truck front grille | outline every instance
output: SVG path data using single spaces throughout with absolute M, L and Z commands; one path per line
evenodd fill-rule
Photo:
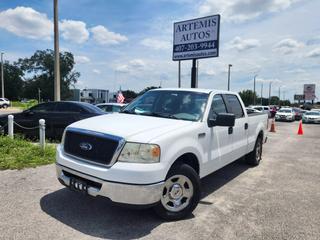
M 81 160 L 89 161 L 96 164 L 107 166 L 111 164 L 114 154 L 116 154 L 124 142 L 122 138 L 117 136 L 110 135 L 92 131 L 85 130 L 79 129 L 71 128 L 66 130 L 64 142 L 64 152 L 69 155 L 71 155 Z

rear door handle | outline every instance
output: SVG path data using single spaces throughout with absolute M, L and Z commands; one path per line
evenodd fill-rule
M 229 135 L 233 133 L 233 127 L 229 127 L 228 129 L 228 133 Z
M 248 128 L 248 123 L 245 123 L 244 128 L 246 131 Z

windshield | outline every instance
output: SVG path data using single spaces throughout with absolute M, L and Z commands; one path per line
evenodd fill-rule
M 320 115 L 320 112 L 319 112 L 313 111 L 315 112 L 306 112 L 305 115 L 318 115 L 316 116 Z
M 135 100 L 120 112 L 125 113 L 143 115 L 158 117 L 170 118 L 183 120 L 194 121 L 198 121 L 202 118 L 206 105 L 208 97 L 208 93 L 203 93 L 187 91 L 179 91 L 162 90 L 158 91 L 150 91 L 144 94 L 140 97 Z
M 280 109 L 279 112 L 287 113 L 291 113 L 292 111 L 289 109 Z

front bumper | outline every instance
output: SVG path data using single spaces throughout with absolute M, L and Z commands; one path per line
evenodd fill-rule
M 88 194 L 92 196 L 101 196 L 109 198 L 111 201 L 124 204 L 141 205 L 148 205 L 153 204 L 160 201 L 160 197 L 163 184 L 163 182 L 152 184 L 141 184 L 119 183 L 107 181 L 76 171 L 58 164 L 56 164 L 56 170 L 58 179 L 64 186 L 69 186 L 71 177 L 78 177 L 82 179 L 88 181 Z

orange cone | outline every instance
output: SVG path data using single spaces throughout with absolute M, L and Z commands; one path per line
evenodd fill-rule
M 299 126 L 298 133 L 296 134 L 300 135 L 304 135 L 303 134 L 302 121 L 300 121 Z
M 276 132 L 275 127 L 275 120 L 273 117 L 271 125 L 270 132 Z

